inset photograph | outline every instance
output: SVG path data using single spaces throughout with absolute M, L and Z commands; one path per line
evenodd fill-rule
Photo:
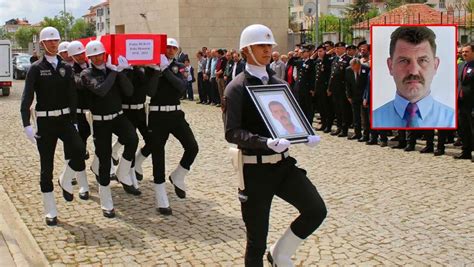
M 371 127 L 377 129 L 456 129 L 456 27 L 452 25 L 409 25 L 389 26 L 383 25 L 377 26 L 373 25 L 371 29 L 371 35 L 373 47 L 372 54 L 372 75 L 371 96 L 372 106 Z

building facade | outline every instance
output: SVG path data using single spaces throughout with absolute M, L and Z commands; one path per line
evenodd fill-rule
M 111 33 L 110 28 L 110 14 L 109 1 L 107 0 L 97 5 L 89 7 L 89 13 L 83 16 L 82 16 L 86 22 L 95 25 L 96 31 L 96 35 L 98 36 L 107 34 Z
M 275 49 L 281 52 L 287 52 L 288 10 L 288 0 L 242 0 L 238 1 L 230 0 L 176 0 L 172 1 L 166 0 L 112 0 L 110 4 L 110 17 L 111 33 L 163 33 L 178 40 L 184 52 L 189 54 L 190 62 L 195 63 L 195 53 L 204 46 L 211 48 L 219 48 L 238 49 L 241 31 L 248 25 L 258 23 L 266 25 L 272 29 L 278 45 Z

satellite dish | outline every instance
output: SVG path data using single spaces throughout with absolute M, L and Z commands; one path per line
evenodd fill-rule
M 307 2 L 304 6 L 304 7 L 303 11 L 306 16 L 314 16 L 316 12 L 316 4 L 313 2 Z

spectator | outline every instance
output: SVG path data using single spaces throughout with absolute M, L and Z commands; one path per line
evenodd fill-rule
M 283 80 L 284 80 L 285 72 L 285 64 L 280 60 L 280 56 L 279 52 L 275 51 L 272 53 L 272 57 L 273 61 L 270 65 L 270 67 L 276 74 L 275 76 Z

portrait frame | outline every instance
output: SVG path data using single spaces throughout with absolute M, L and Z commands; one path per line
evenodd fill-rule
M 245 86 L 248 92 L 270 133 L 272 138 L 284 138 L 290 141 L 290 143 L 306 143 L 308 135 L 315 135 L 313 127 L 311 126 L 290 90 L 286 84 L 278 84 L 274 85 L 265 85 Z M 272 113 L 270 109 L 270 103 L 274 106 L 279 106 L 289 114 L 286 118 L 288 123 L 286 125 L 291 125 L 290 130 L 283 125 Z

